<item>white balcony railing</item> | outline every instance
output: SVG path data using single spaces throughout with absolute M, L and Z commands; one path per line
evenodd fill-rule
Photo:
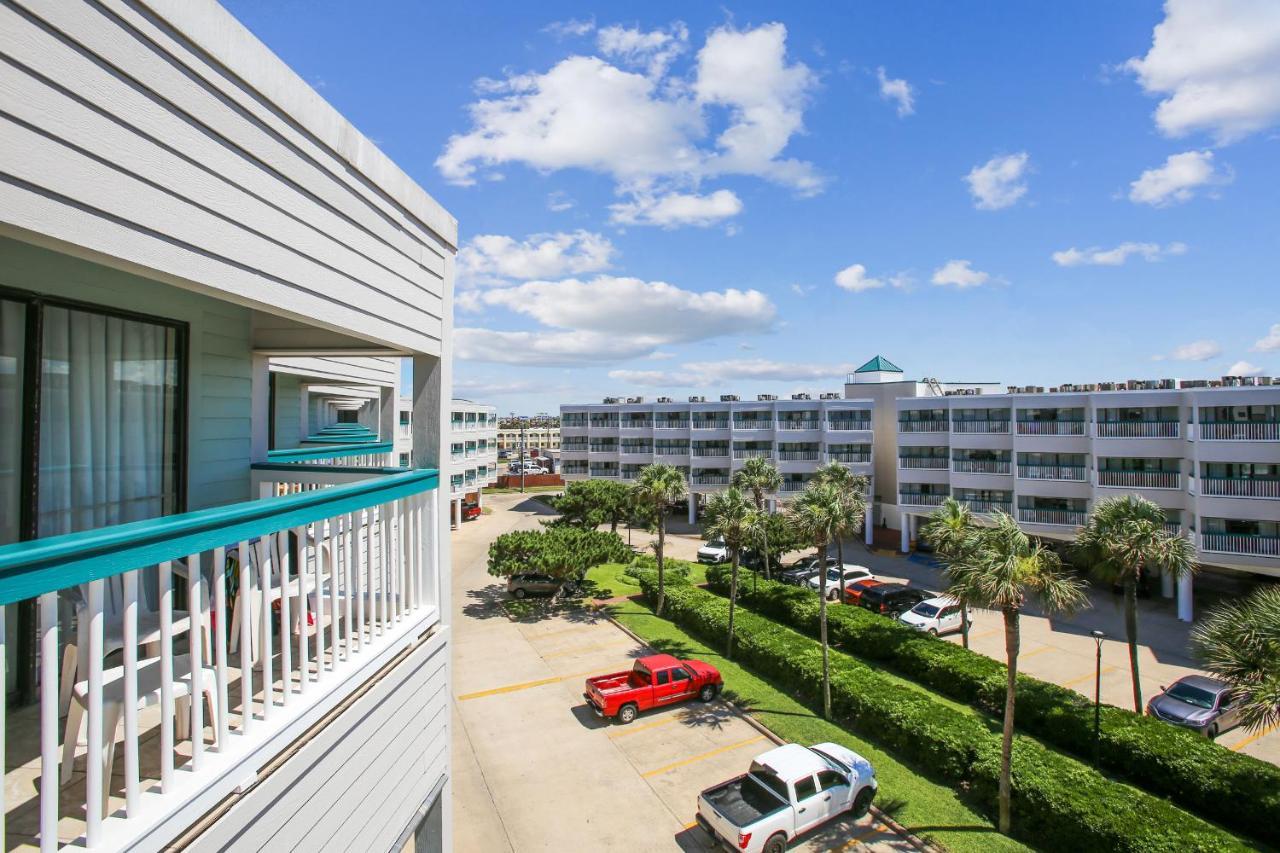
M 733 423 L 733 429 L 737 431 L 760 431 L 773 430 L 774 426 L 774 421 L 770 420 L 739 420 L 735 419 Z
M 615 468 L 596 467 L 594 466 L 589 469 L 590 476 L 594 478 L 616 478 L 619 474 L 619 470 Z
M 1095 435 L 1100 438 L 1175 438 L 1179 436 L 1180 423 L 1176 421 L 1118 421 L 1112 422 L 1102 421 L 1095 423 Z
M 1280 536 L 1270 536 L 1251 534 L 1241 534 L 1206 532 L 1201 534 L 1201 550 L 1212 552 L 1254 556 L 1280 557 Z
M 728 457 L 730 452 L 728 447 L 698 447 L 694 446 L 692 450 L 692 456 L 697 457 Z
M 1083 526 L 1087 519 L 1087 513 L 1083 511 L 1055 509 L 1027 508 L 1019 508 L 1018 513 L 1019 522 L 1059 526 Z
M 949 463 L 945 457 L 919 457 L 899 456 L 899 469 L 926 469 L 947 470 Z
M 663 445 L 659 444 L 654 446 L 654 454 L 661 456 L 674 456 L 685 457 L 690 455 L 690 447 L 687 445 Z
M 729 474 L 701 474 L 699 475 L 693 475 L 692 480 L 694 485 L 728 485 L 730 481 Z
M 1205 440 L 1280 441 L 1280 422 L 1203 422 L 1198 425 L 1200 439 Z
M 1083 482 L 1087 481 L 1087 468 L 1083 465 L 1045 465 L 1023 464 L 1018 466 L 1017 477 L 1023 479 L 1068 481 Z
M 1050 421 L 1017 421 L 1016 431 L 1019 435 L 1036 436 L 1057 436 L 1061 435 L 1076 436 L 1081 436 L 1085 434 L 1085 422 L 1081 420 L 1054 420 Z
M 820 423 L 816 418 L 811 420 L 779 420 L 777 423 L 777 428 L 782 431 L 803 430 L 815 430 L 819 429 Z
M 738 459 L 763 458 L 768 458 L 772 456 L 773 450 L 761 448 L 751 449 L 743 449 L 735 448 L 733 451 L 733 458 Z
M 619 450 L 619 445 L 615 443 L 591 443 L 589 446 L 589 453 L 617 453 Z
M 6 742 L 7 762 L 30 750 L 30 783 L 6 797 L 6 841 L 58 849 L 60 832 L 80 833 L 71 846 L 114 850 L 161 846 L 166 839 L 149 834 L 167 822 L 192 822 L 265 767 L 288 756 L 299 734 L 342 707 L 438 618 L 435 472 L 268 463 L 253 471 L 260 489 L 281 496 L 0 547 L 0 606 L 35 597 L 39 613 L 39 705 L 9 712 L 10 728 L 31 732 L 31 743 Z M 60 637 L 60 611 L 74 614 L 79 629 Z M 174 584 L 185 586 L 185 610 L 175 610 Z M 112 774 L 117 750 L 122 754 L 123 774 Z M 108 667 L 105 659 L 118 653 L 122 663 Z
M 787 480 L 782 483 L 780 491 L 784 493 L 794 493 L 803 491 L 807 485 L 807 482 L 801 481 L 793 481 Z
M 621 444 L 619 452 L 624 455 L 653 455 L 653 445 L 635 445 Z
M 954 420 L 952 424 L 952 432 L 970 434 L 1006 434 L 1010 432 L 1009 420 Z
M 949 421 L 942 419 L 937 420 L 900 420 L 898 426 L 900 432 L 907 433 L 924 433 L 945 432 L 949 432 Z
M 871 454 L 866 452 L 845 452 L 835 451 L 833 452 L 828 452 L 827 457 L 829 461 L 839 462 L 849 464 L 863 464 L 871 462 Z
M 1099 470 L 1098 475 L 1098 485 L 1105 487 L 1148 488 L 1159 489 L 1180 489 L 1180 476 L 1179 472 L 1156 471 Z
M 691 420 L 691 428 L 696 430 L 703 429 L 729 429 L 729 421 L 727 418 L 719 419 L 698 419 L 696 418 Z
M 1011 502 L 1007 501 L 975 500 L 963 500 L 962 498 L 961 503 L 967 505 L 972 512 L 981 513 L 1003 512 L 1006 513 L 1011 513 Z
M 1199 481 L 1200 494 L 1209 496 L 1280 499 L 1280 479 L 1248 478 L 1227 478 L 1201 477 Z
M 1007 475 L 1011 473 L 1011 463 L 1007 460 L 952 460 L 952 471 L 956 473 L 984 474 Z
M 904 492 L 900 494 L 900 501 L 902 504 L 915 506 L 941 506 L 946 499 L 946 495 L 938 494 L 908 493 Z
M 821 455 L 818 450 L 781 450 L 778 455 L 780 461 L 817 461 Z
M 659 420 L 654 422 L 654 429 L 662 430 L 669 429 L 688 429 L 691 421 L 687 420 L 675 420 L 665 421 Z
M 870 431 L 873 425 L 869 419 L 828 419 L 826 428 L 831 431 Z

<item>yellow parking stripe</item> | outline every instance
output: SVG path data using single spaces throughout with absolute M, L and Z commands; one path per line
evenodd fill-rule
M 978 633 L 979 634 L 970 634 L 968 639 L 972 642 L 973 640 L 980 639 L 1002 633 L 1004 629 L 1002 627 Z M 956 636 L 962 636 L 958 631 Z
M 1280 723 L 1276 723 L 1257 732 L 1244 739 L 1238 743 L 1230 747 L 1233 751 L 1239 751 L 1261 738 L 1280 728 Z
M 1061 686 L 1066 687 L 1073 687 L 1074 685 L 1082 683 L 1095 678 L 1097 672 L 1091 672 L 1074 679 L 1063 682 Z M 1101 672 L 1104 675 L 1118 668 L 1112 665 L 1102 667 Z
M 1019 655 L 1019 660 L 1035 656 L 1055 649 L 1056 647 L 1046 645 L 1032 651 Z
M 607 737 L 614 739 L 622 737 L 657 727 L 681 721 L 680 716 L 672 715 L 665 718 L 639 726 L 634 725 L 611 732 Z
M 849 840 L 839 849 L 842 851 L 847 851 L 856 847 L 862 842 L 859 840 L 868 835 L 876 832 L 887 831 L 887 828 L 882 824 L 878 822 L 873 823 L 852 834 Z
M 662 774 L 674 769 L 701 761 L 719 754 L 746 746 L 766 739 L 765 735 L 758 735 L 751 738 L 731 744 L 669 764 L 641 774 L 642 778 L 647 778 Z
M 490 696 L 520 691 L 561 681 L 593 674 L 599 672 L 598 668 L 586 671 L 561 676 L 557 676 L 469 693 L 458 696 L 456 701 L 465 701 Z
M 526 640 L 539 640 L 560 635 L 574 633 L 584 633 L 596 630 L 596 626 L 592 625 L 568 628 L 554 631 L 529 635 L 525 635 Z

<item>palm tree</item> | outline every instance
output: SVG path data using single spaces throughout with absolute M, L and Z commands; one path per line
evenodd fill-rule
M 1135 713 L 1144 713 L 1139 677 L 1137 606 L 1137 583 L 1145 570 L 1166 572 L 1176 581 L 1196 570 L 1194 546 L 1187 537 L 1167 532 L 1165 511 L 1153 502 L 1133 494 L 1101 500 L 1094 508 L 1086 524 L 1077 537 L 1073 551 L 1098 579 L 1106 583 L 1121 583 L 1124 589 L 1125 625 L 1129 651 L 1133 697 Z
M 1010 515 L 996 511 L 990 527 L 975 530 L 973 546 L 947 568 L 953 590 L 975 604 L 1000 611 L 1004 621 L 1007 663 L 1006 699 L 1004 712 L 1001 768 L 998 788 L 999 816 L 998 828 L 1001 833 L 1009 833 L 1011 816 L 1011 767 L 1016 691 L 1017 666 L 1020 644 L 1019 616 L 1029 593 L 1037 598 L 1045 615 L 1069 614 L 1086 602 L 1083 582 L 1063 571 L 1057 555 L 1029 539 Z
M 782 475 L 770 459 L 763 457 L 754 457 L 746 461 L 741 469 L 735 472 L 732 479 L 733 485 L 741 490 L 750 492 L 754 501 L 757 512 L 764 514 L 766 495 L 770 493 L 776 493 L 782 484 Z M 762 528 L 763 573 L 767 581 L 771 578 L 769 560 L 767 529 Z
M 1205 669 L 1232 685 L 1240 710 L 1242 724 L 1251 730 L 1261 731 L 1280 723 L 1280 588 L 1260 588 L 1245 599 L 1224 604 L 1214 609 L 1192 630 L 1192 644 Z
M 654 612 L 661 615 L 665 602 L 664 558 L 666 518 L 670 504 L 688 495 L 687 485 L 683 474 L 672 465 L 659 463 L 646 466 L 641 472 L 634 487 L 638 499 L 651 508 L 656 522 L 658 538 L 655 548 L 658 577 L 658 598 Z
M 833 487 L 840 498 L 842 507 L 841 523 L 836 533 L 835 540 L 838 561 L 842 570 L 845 564 L 843 556 L 843 540 L 845 536 L 860 530 L 865 520 L 866 504 L 866 497 L 869 487 L 869 481 L 866 477 L 853 474 L 849 469 L 839 462 L 832 462 L 821 467 L 815 472 L 813 480 Z
M 739 488 L 734 486 L 711 497 L 707 504 L 708 533 L 723 540 L 731 558 L 731 580 L 726 658 L 732 659 L 736 602 L 741 551 L 758 533 L 760 513 L 755 510 Z
M 818 549 L 819 558 L 820 598 L 820 640 L 822 652 L 823 706 L 824 718 L 830 719 L 831 711 L 829 664 L 829 651 L 827 635 L 827 570 L 825 566 L 829 545 L 838 535 L 843 523 L 844 506 L 841 498 L 835 487 L 824 483 L 811 481 L 809 487 L 788 507 L 788 517 L 798 536 Z
M 949 496 L 931 516 L 922 532 L 945 567 L 949 567 L 953 563 L 962 561 L 976 540 L 974 536 L 976 528 L 969 506 Z M 962 642 L 965 649 L 969 648 L 969 602 L 957 594 L 959 590 L 951 592 L 951 597 L 956 599 L 961 608 L 962 622 Z

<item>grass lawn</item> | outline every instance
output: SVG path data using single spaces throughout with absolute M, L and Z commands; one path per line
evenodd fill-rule
M 844 744 L 873 762 L 881 787 L 876 804 L 913 832 L 953 851 L 969 852 L 1029 850 L 1025 845 L 997 833 L 993 824 L 967 806 L 953 789 L 926 779 L 873 744 L 825 720 L 804 705 L 736 663 L 724 659 L 722 652 L 711 648 L 672 623 L 655 616 L 647 606 L 629 601 L 610 606 L 615 618 L 655 648 L 679 656 L 703 659 L 719 668 L 726 681 L 726 695 L 751 713 L 756 719 L 787 740 L 807 744 L 827 741 Z M 633 595 L 641 590 L 634 580 L 622 574 L 622 566 L 605 564 L 589 571 L 587 578 L 611 587 L 615 595 Z
M 637 581 L 624 573 L 627 567 L 622 564 L 604 564 L 591 568 L 586 575 L 586 581 L 595 584 L 594 597 L 603 598 L 638 595 L 642 591 Z M 706 566 L 695 563 L 686 563 L 690 566 L 689 581 L 695 585 L 706 584 Z

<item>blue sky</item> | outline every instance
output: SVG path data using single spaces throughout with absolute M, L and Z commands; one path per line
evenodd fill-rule
M 1280 3 L 1251 1 L 859 4 L 653 4 L 618 15 L 611 7 L 575 3 L 235 2 L 229 9 L 460 220 L 456 380 L 459 393 L 527 414 L 609 394 L 838 391 L 844 371 L 881 352 L 916 377 L 1043 385 L 1141 377 L 1203 377 L 1238 371 L 1280 374 L 1280 302 L 1275 273 L 1280 206 Z

